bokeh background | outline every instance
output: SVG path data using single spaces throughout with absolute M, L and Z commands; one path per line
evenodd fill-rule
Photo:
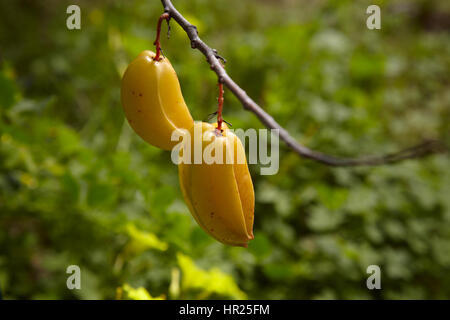
M 248 249 L 223 246 L 205 234 L 196 224 L 182 201 L 176 167 L 170 160 L 170 154 L 144 143 L 127 125 L 120 103 L 120 78 L 128 63 L 143 49 L 153 49 L 156 22 L 163 9 L 159 0 L 97 1 L 19 0 L 0 2 L 0 286 L 4 299 L 151 299 L 212 299 L 221 298 L 280 299 L 450 299 L 450 160 L 445 154 L 376 168 L 331 168 L 299 157 L 281 144 L 279 174 L 272 176 L 260 176 L 257 164 L 250 167 L 256 191 L 255 236 Z M 450 145 L 450 3 L 446 1 L 309 1 L 173 0 L 178 10 L 197 26 L 201 37 L 227 59 L 227 72 L 302 144 L 329 153 L 344 156 L 392 152 L 427 138 L 438 138 Z M 167 26 L 163 25 L 162 46 L 177 72 L 187 104 L 195 120 L 201 120 L 216 109 L 217 79 L 199 52 L 191 49 L 186 35 L 173 21 L 170 40 L 165 37 Z M 254 115 L 243 110 L 238 101 L 226 90 L 224 116 L 236 128 L 263 128 Z M 371 4 L 381 5 L 382 30 L 366 29 L 366 8 Z M 71 3 L 81 6 L 81 30 L 68 31 L 66 9 Z M 381 266 L 381 290 L 366 289 L 367 267 L 373 264 Z M 68 265 L 80 265 L 82 290 L 67 290 Z

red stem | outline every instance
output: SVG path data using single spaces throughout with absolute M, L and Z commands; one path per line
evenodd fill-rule
M 168 13 L 163 13 L 159 18 L 157 26 L 156 37 L 156 39 L 153 44 L 156 46 L 156 54 L 154 58 L 154 61 L 159 61 L 160 59 L 161 52 L 160 39 L 161 25 L 163 20 L 169 20 L 170 16 Z
M 224 98 L 223 95 L 224 94 L 223 85 L 220 81 L 218 84 L 219 88 L 218 106 L 217 117 L 217 128 L 220 133 L 221 131 L 222 123 L 223 121 L 222 114 Z

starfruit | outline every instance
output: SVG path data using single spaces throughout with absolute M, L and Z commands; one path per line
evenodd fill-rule
M 190 129 L 193 124 L 193 119 L 186 105 L 182 95 L 180 85 L 176 73 L 167 57 L 159 59 L 161 61 L 154 61 L 155 53 L 148 51 L 143 51 L 139 56 L 132 61 L 126 70 L 122 79 L 121 90 L 121 99 L 123 108 L 127 119 L 132 128 L 139 136 L 152 145 L 169 151 L 177 142 L 171 140 L 171 136 L 174 130 L 185 129 Z
M 254 209 L 254 191 L 251 176 L 249 172 L 244 149 L 242 144 L 238 137 L 225 126 L 219 132 L 217 125 L 201 122 L 195 122 L 193 127 L 189 130 L 188 141 L 181 150 L 180 155 L 182 160 L 187 147 L 191 148 L 190 156 L 185 158 L 178 166 L 179 170 L 179 180 L 184 199 L 191 213 L 201 228 L 213 237 L 224 244 L 247 247 L 248 241 L 254 238 L 253 233 Z M 195 142 L 201 140 L 200 148 L 203 156 L 206 149 L 211 147 L 212 142 L 216 147 L 215 152 L 210 152 L 215 156 L 218 151 L 216 160 L 222 160 L 208 163 L 203 158 L 201 163 L 195 163 Z

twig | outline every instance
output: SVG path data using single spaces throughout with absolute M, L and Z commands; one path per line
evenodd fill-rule
M 161 49 L 160 40 L 161 24 L 163 20 L 165 20 L 169 21 L 170 17 L 171 16 L 167 13 L 163 13 L 159 18 L 158 20 L 157 27 L 156 38 L 153 44 L 156 46 L 156 53 L 154 59 L 155 61 L 159 61 L 160 59 Z
M 220 133 L 221 132 L 223 119 L 222 113 L 223 111 L 223 106 L 224 100 L 223 96 L 224 92 L 223 88 L 223 84 L 219 82 L 218 84 L 219 90 L 218 104 L 217 119 L 217 129 Z
M 393 163 L 408 159 L 425 157 L 432 154 L 448 152 L 448 148 L 441 142 L 437 140 L 426 140 L 417 145 L 394 153 L 378 156 L 366 156 L 358 158 L 346 158 L 336 157 L 312 150 L 300 144 L 266 112 L 252 99 L 248 96 L 244 90 L 235 83 L 225 70 L 219 60 L 225 59 L 218 55 L 217 51 L 203 42 L 198 35 L 197 28 L 182 16 L 176 9 L 170 0 L 161 0 L 165 12 L 183 28 L 190 40 L 192 49 L 198 49 L 206 58 L 212 70 L 217 74 L 219 83 L 223 83 L 237 98 L 242 104 L 245 109 L 254 113 L 267 128 L 279 130 L 279 137 L 294 151 L 302 157 L 308 158 L 330 166 L 372 166 Z

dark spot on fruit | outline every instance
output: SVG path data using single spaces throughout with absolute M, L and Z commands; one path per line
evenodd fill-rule
M 138 111 L 140 114 L 142 112 L 139 108 Z
M 139 93 L 139 96 L 142 97 L 143 96 L 142 93 Z
M 132 94 L 135 95 L 135 91 L 132 91 Z
M 210 215 L 212 219 L 214 216 L 214 212 L 211 212 Z
M 209 230 L 212 232 L 214 232 L 214 229 L 212 228 Z

